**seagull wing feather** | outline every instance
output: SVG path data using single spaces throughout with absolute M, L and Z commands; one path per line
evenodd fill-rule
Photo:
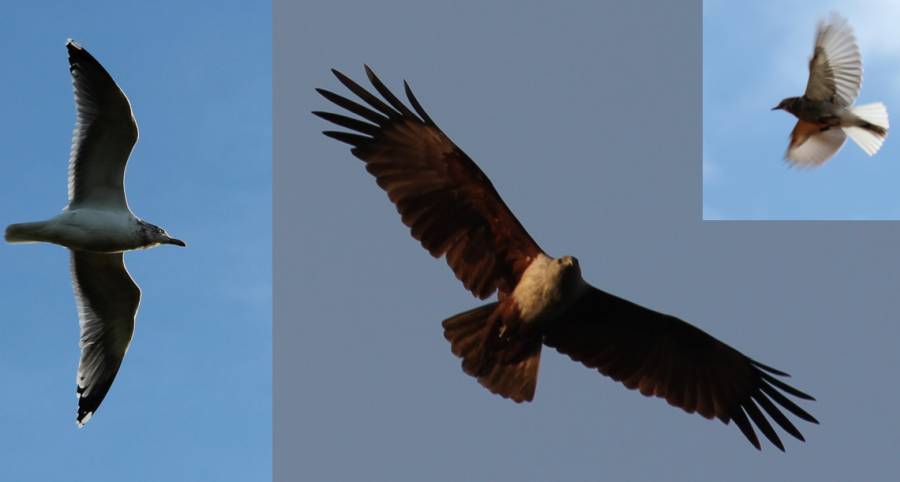
M 67 45 L 77 113 L 77 119 L 73 137 L 69 165 L 69 208 L 88 206 L 107 209 L 128 209 L 124 186 L 124 177 L 127 161 L 131 151 L 138 138 L 138 130 L 128 99 L 109 74 L 96 59 L 76 43 L 70 41 Z
M 105 397 L 118 371 L 133 334 L 135 318 L 140 300 L 140 290 L 130 276 L 125 266 L 122 253 L 105 254 L 71 250 L 71 271 L 81 330 L 81 356 L 77 377 L 78 412 L 77 421 L 80 427 L 87 422 Z

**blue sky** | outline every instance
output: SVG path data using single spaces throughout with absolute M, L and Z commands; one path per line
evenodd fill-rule
M 900 178 L 900 144 L 890 136 L 879 153 L 871 158 L 850 141 L 830 160 L 820 168 L 809 170 L 789 168 L 783 160 L 789 134 L 797 119 L 782 111 L 770 111 L 782 98 L 802 95 L 805 89 L 816 24 L 832 10 L 846 17 L 853 28 L 862 54 L 864 77 L 858 104 L 882 101 L 892 117 L 900 114 L 900 38 L 896 34 L 895 20 L 900 17 L 900 3 L 891 0 L 765 1 L 745 2 L 710 0 L 703 4 L 703 113 L 704 117 L 703 210 L 705 219 L 900 219 L 900 204 L 896 180 Z
M 673 480 L 881 480 L 893 468 L 898 446 L 897 389 L 879 381 L 896 378 L 899 300 L 896 294 L 900 229 L 873 223 L 711 223 L 701 221 L 701 10 L 699 2 L 461 2 L 438 4 L 395 0 L 380 2 L 276 2 L 274 15 L 275 291 L 275 473 L 282 480 L 502 481 Z M 674 409 L 661 400 L 645 398 L 549 349 L 544 351 L 534 403 L 518 405 L 489 393 L 461 370 L 441 332 L 440 320 L 483 303 L 467 293 L 442 260 L 434 260 L 409 234 L 391 203 L 347 147 L 319 133 L 333 127 L 308 111 L 336 109 L 312 89 L 320 86 L 351 97 L 328 70 L 335 67 L 366 85 L 362 64 L 367 62 L 399 96 L 405 78 L 437 124 L 480 165 L 524 226 L 551 256 L 576 255 L 588 282 L 646 306 L 682 317 L 756 359 L 793 374 L 792 382 L 819 399 L 802 405 L 823 422 L 819 427 L 796 420 L 808 443 L 784 437 L 787 454 L 767 445 L 760 454 L 734 428 Z
M 0 43 L 6 66 L 0 84 L 5 109 L 0 121 L 0 225 L 53 217 L 66 204 L 66 168 L 75 113 L 64 43 L 69 36 L 87 48 L 108 70 L 130 98 L 142 135 L 128 165 L 126 183 L 130 205 L 136 214 L 188 242 L 188 248 L 163 247 L 125 255 L 126 264 L 143 291 L 134 339 L 110 393 L 85 429 L 75 428 L 75 376 L 78 358 L 78 325 L 65 249 L 53 245 L 0 245 L 0 286 L 4 319 L 0 326 L 0 370 L 4 375 L 5 410 L 0 415 L 1 480 L 51 481 L 210 480 L 223 481 L 269 480 L 271 472 L 271 13 L 268 2 L 218 2 L 214 8 L 193 2 L 17 2 L 6 5 L 0 20 Z

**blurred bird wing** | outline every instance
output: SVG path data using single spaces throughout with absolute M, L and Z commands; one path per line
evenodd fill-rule
M 71 266 L 73 283 L 81 330 L 81 357 L 77 378 L 78 410 L 77 421 L 80 427 L 87 422 L 103 400 L 111 386 L 130 343 L 134 329 L 134 323 L 140 300 L 140 290 L 128 273 L 121 253 L 112 254 L 71 251 Z
M 813 55 L 810 60 L 808 84 L 804 95 L 810 100 L 819 101 L 827 100 L 843 106 L 850 106 L 859 95 L 862 79 L 862 69 L 861 56 L 852 30 L 845 19 L 834 14 L 830 19 L 820 22 L 817 31 Z
M 846 139 L 845 133 L 840 128 L 829 128 L 823 131 L 819 124 L 799 120 L 791 133 L 791 140 L 785 155 L 786 159 L 790 164 L 801 167 L 815 167 L 825 162 L 840 150 Z
M 544 339 L 545 344 L 633 389 L 638 389 L 644 395 L 664 398 L 670 404 L 691 413 L 696 412 L 707 418 L 717 418 L 727 424 L 733 420 L 745 436 L 758 449 L 760 445 L 750 421 L 774 444 L 783 450 L 783 445 L 763 412 L 783 429 L 802 441 L 802 436 L 780 409 L 786 410 L 807 421 L 817 423 L 813 417 L 786 397 L 782 392 L 809 401 L 812 397 L 775 378 L 788 375 L 753 360 L 701 330 L 675 317 L 657 312 L 591 287 L 573 306 L 549 327 Z

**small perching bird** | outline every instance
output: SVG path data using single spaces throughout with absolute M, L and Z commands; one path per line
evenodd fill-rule
M 751 422 L 779 449 L 785 448 L 764 413 L 799 441 L 804 438 L 778 406 L 807 421 L 818 424 L 817 420 L 783 394 L 811 401 L 811 397 L 776 378 L 787 374 L 755 361 L 682 320 L 640 306 L 595 288 L 583 280 L 576 257 L 553 258 L 544 253 L 508 208 L 486 176 L 467 155 L 445 135 L 423 109 L 405 82 L 405 91 L 413 110 L 408 108 L 366 67 L 367 76 L 384 101 L 334 69 L 335 77 L 369 106 L 323 89 L 316 90 L 328 100 L 365 120 L 317 110 L 314 115 L 356 132 L 324 131 L 325 135 L 352 145 L 352 154 L 361 159 L 394 204 L 413 235 L 433 257 L 443 257 L 465 287 L 482 300 L 498 292 L 498 301 L 455 315 L 442 323 L 453 353 L 462 358 L 462 369 L 493 393 L 520 402 L 533 400 L 542 346 L 547 345 L 645 395 L 660 397 L 688 412 L 735 424 L 757 449 L 761 447 Z
M 788 162 L 805 167 L 816 167 L 831 158 L 843 145 L 848 135 L 871 157 L 880 149 L 888 133 L 889 123 L 886 107 L 880 102 L 856 106 L 852 106 L 860 91 L 862 80 L 862 67 L 861 56 L 852 30 L 846 20 L 835 13 L 830 18 L 819 23 L 815 39 L 813 55 L 809 63 L 809 78 L 804 96 L 786 98 L 771 110 L 785 110 L 799 118 L 790 136 L 790 143 L 785 155 Z
M 140 299 L 140 290 L 128 273 L 124 264 L 123 252 L 166 244 L 185 246 L 184 242 L 168 235 L 165 230 L 135 217 L 129 209 L 124 189 L 124 175 L 129 155 L 138 138 L 138 131 L 128 99 L 100 63 L 78 44 L 69 39 L 66 46 L 74 89 L 77 118 L 69 161 L 68 204 L 59 215 L 45 221 L 8 225 L 4 238 L 11 243 L 48 242 L 70 248 L 72 280 L 81 328 L 81 357 L 77 374 L 78 407 L 76 421 L 80 427 L 87 423 L 106 395 L 118 371 L 131 340 Z

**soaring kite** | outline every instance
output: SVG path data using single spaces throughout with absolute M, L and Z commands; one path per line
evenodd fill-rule
M 785 448 L 763 411 L 783 429 L 802 442 L 803 437 L 778 406 L 811 423 L 819 422 L 781 392 L 809 401 L 814 398 L 777 379 L 787 374 L 755 361 L 682 320 L 640 306 L 593 287 L 582 279 L 578 259 L 568 256 L 553 258 L 544 253 L 508 208 L 486 176 L 467 155 L 445 135 L 423 109 L 405 82 L 405 91 L 413 110 L 405 105 L 366 67 L 367 76 L 384 101 L 336 70 L 338 80 L 365 102 L 368 107 L 329 91 L 316 89 L 323 97 L 365 120 L 327 112 L 313 112 L 319 117 L 356 132 L 327 131 L 323 134 L 353 146 L 351 153 L 361 159 L 394 204 L 414 237 L 436 258 L 443 256 L 464 287 L 483 300 L 498 292 L 497 301 L 453 316 L 442 323 L 453 353 L 462 359 L 462 368 L 491 392 L 518 402 L 533 400 L 542 346 L 547 345 L 647 396 L 658 396 L 689 412 L 735 424 L 758 450 L 761 446 L 750 421 L 780 450 Z

